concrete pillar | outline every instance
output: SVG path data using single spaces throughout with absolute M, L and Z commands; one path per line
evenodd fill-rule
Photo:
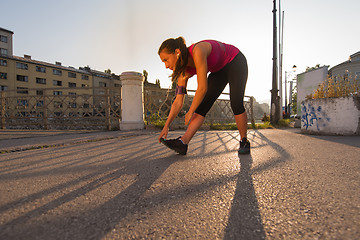
M 120 75 L 120 79 L 122 83 L 121 94 L 121 101 L 122 113 L 121 117 L 122 119 L 120 123 L 120 130 L 137 130 L 144 129 L 145 126 L 144 121 L 144 108 L 143 89 L 143 85 L 144 77 L 141 73 L 135 72 L 124 72 Z

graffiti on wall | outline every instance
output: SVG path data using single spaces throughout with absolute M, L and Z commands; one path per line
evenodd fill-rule
M 323 128 L 327 126 L 327 125 L 330 121 L 330 119 L 320 105 L 316 107 L 310 104 L 311 103 L 305 103 L 307 104 L 302 103 L 302 112 L 301 121 L 302 127 L 308 130 L 308 128 L 312 128 L 316 127 L 317 131 L 320 131 L 322 127 Z

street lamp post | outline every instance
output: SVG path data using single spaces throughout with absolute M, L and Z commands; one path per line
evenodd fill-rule
M 288 72 L 285 71 L 285 108 L 284 106 L 285 110 L 285 117 L 289 117 L 287 116 L 290 115 L 290 107 L 292 96 L 292 83 L 294 82 L 290 81 L 289 80 L 290 84 L 289 99 L 289 104 L 288 106 L 287 99 L 287 81 L 288 83 L 287 79 L 288 75 L 292 75 L 291 74 L 296 72 L 296 68 L 297 68 L 295 64 L 293 67 L 293 71 L 288 73 Z
M 293 81 L 288 81 L 290 82 L 289 97 L 289 102 L 288 109 L 289 115 L 291 115 L 290 106 L 291 108 L 292 100 L 292 95 L 293 85 Z

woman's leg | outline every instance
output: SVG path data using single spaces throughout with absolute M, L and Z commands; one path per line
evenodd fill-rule
M 209 111 L 216 100 L 220 95 L 228 82 L 224 71 L 220 70 L 219 72 L 209 74 L 208 79 L 208 89 L 205 95 L 203 100 L 193 115 L 190 122 L 188 127 L 183 137 L 181 138 L 184 144 L 188 144 L 198 129 L 200 128 L 204 121 L 207 113 Z
M 244 113 L 237 115 L 235 115 L 235 119 L 237 127 L 239 131 L 240 135 L 241 138 L 239 139 L 247 138 L 247 124 L 248 118 L 247 120 L 247 115 L 246 110 Z
M 244 98 L 246 82 L 247 82 L 248 72 L 247 62 L 245 56 L 240 52 L 234 60 L 229 64 L 228 69 L 228 73 L 230 89 L 230 94 L 231 106 L 234 113 L 235 119 L 240 135 L 241 139 L 247 138 L 247 115 L 243 100 Z
M 202 125 L 205 119 L 206 118 L 196 113 L 194 113 L 187 129 L 185 133 L 181 138 L 184 144 L 188 144 L 194 135 L 197 131 Z

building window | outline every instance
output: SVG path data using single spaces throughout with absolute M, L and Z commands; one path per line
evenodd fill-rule
M 69 102 L 69 107 L 72 108 L 77 108 L 77 103 L 75 102 Z
M 8 54 L 8 50 L 3 48 L 0 48 L 0 55 L 4 55 L 7 56 Z
M 28 76 L 18 75 L 17 76 L 17 81 L 26 82 L 28 82 Z
M 62 102 L 56 102 L 55 100 L 54 105 L 54 107 L 57 108 L 62 108 L 63 107 Z
M 36 67 L 36 71 L 39 72 L 46 73 L 46 68 L 45 67 L 37 66 Z
M 22 94 L 28 94 L 28 88 L 24 87 L 17 87 L 17 93 Z
M 360 72 L 355 72 L 355 78 L 356 80 L 360 80 Z
M 36 83 L 39 84 L 46 84 L 46 79 L 44 78 L 36 78 Z
M 42 100 L 41 100 L 37 102 L 36 105 L 38 107 L 42 107 L 44 105 L 44 101 Z
M 53 85 L 56 86 L 62 86 L 62 81 L 54 80 L 53 81 Z
M 28 64 L 16 62 L 16 68 L 21 69 L 28 70 Z
M 7 66 L 7 60 L 1 59 L 0 60 L 0 66 Z
M 85 80 L 89 80 L 89 76 L 87 75 L 82 75 L 82 79 Z
M 6 86 L 0 85 L 0 91 L 4 91 L 8 90 L 8 87 Z
M 0 72 L 0 79 L 7 79 L 7 73 Z
M 62 91 L 53 91 L 53 95 L 62 95 Z
M 69 82 L 68 85 L 68 87 L 73 88 L 77 87 L 76 86 L 76 83 Z
M 44 91 L 42 90 L 36 90 L 36 95 L 44 95 Z
M 76 96 L 76 92 L 69 92 L 68 95 L 71 96 Z
M 89 86 L 85 84 L 82 84 L 82 88 L 83 86 L 84 88 Z
M 28 106 L 28 101 L 25 99 L 20 99 L 18 100 L 17 101 L 17 105 L 20 106 Z
M 53 73 L 54 75 L 58 75 L 61 76 L 62 75 L 62 71 L 57 69 L 53 69 Z
M 99 82 L 99 87 L 106 87 L 108 85 L 104 82 Z
M 6 36 L 0 35 L 0 41 L 3 42 L 7 43 L 8 41 L 8 37 Z
M 72 78 L 76 78 L 76 73 L 70 72 L 68 72 L 68 77 Z

